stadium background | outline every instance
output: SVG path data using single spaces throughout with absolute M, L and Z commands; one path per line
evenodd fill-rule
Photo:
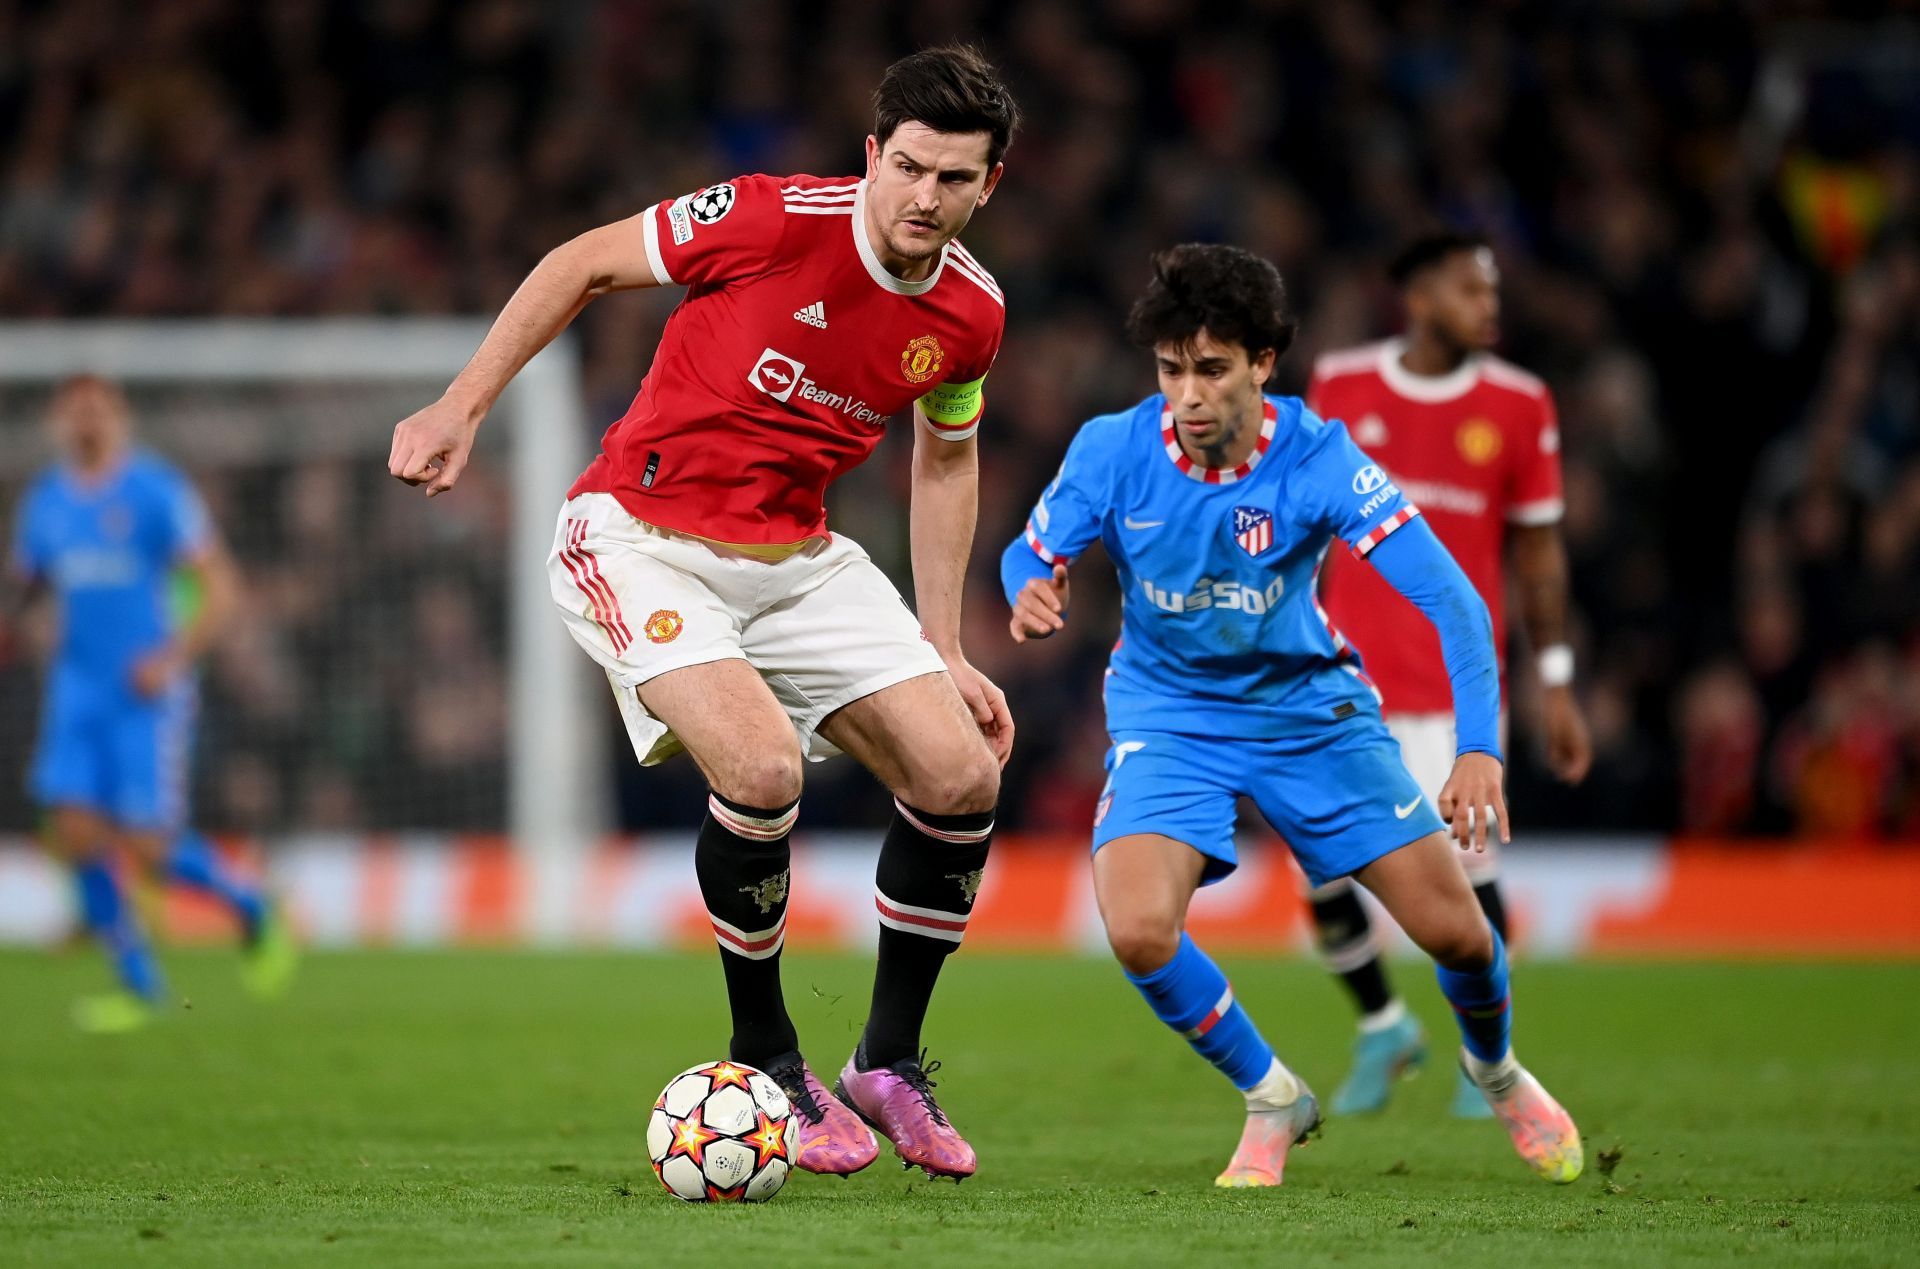
M 1003 801 L 1006 889 L 1044 888 L 1083 831 L 1102 776 L 1098 675 L 1118 600 L 1097 566 L 1081 570 L 1070 636 L 1016 651 L 1006 638 L 993 564 L 1081 419 L 1150 391 L 1150 366 L 1118 333 L 1152 248 L 1185 239 L 1236 240 L 1279 262 L 1303 322 L 1280 387 L 1298 390 L 1315 353 L 1387 334 L 1397 308 L 1380 263 L 1404 237 L 1439 222 L 1492 233 L 1505 271 L 1505 354 L 1550 380 L 1562 412 L 1578 655 L 1598 761 L 1581 789 L 1556 786 L 1534 756 L 1526 674 L 1517 679 L 1511 794 L 1524 835 L 1578 834 L 1578 841 L 1514 863 L 1537 924 L 1557 893 L 1584 907 L 1578 951 L 1633 913 L 1703 901 L 1740 946 L 1739 877 L 1766 907 L 1833 903 L 1829 944 L 1865 903 L 1868 951 L 1920 944 L 1920 883 L 1900 843 L 1920 836 L 1920 75 L 1912 6 L 1687 4 L 952 3 L 905 12 L 876 4 L 472 3 L 0 3 L 0 314 L 28 318 L 492 314 L 542 252 L 572 234 L 735 172 L 854 172 L 877 73 L 900 50 L 947 38 L 980 39 L 1005 71 L 1029 116 L 995 200 L 965 237 L 1008 292 L 1009 337 L 989 384 L 980 529 L 968 605 L 968 654 L 1008 692 L 1022 726 Z M 502 470 L 486 461 L 431 511 L 386 478 L 377 458 L 310 439 L 386 428 L 432 389 L 310 399 L 138 398 L 173 424 L 155 435 L 199 479 L 246 572 L 247 610 L 209 661 L 195 797 L 207 828 L 266 848 L 278 868 L 324 872 L 302 895 L 343 894 L 338 938 L 506 936 L 519 884 L 503 851 L 506 730 Z M 605 849 L 595 865 L 648 874 L 702 807 L 690 763 L 639 772 L 607 708 L 611 822 L 659 850 Z M 675 296 L 604 299 L 577 323 L 590 441 L 626 406 Z M 850 762 L 810 768 L 803 824 L 823 874 L 856 867 L 887 811 L 885 795 Z M 832 520 L 905 582 L 906 446 L 899 436 L 837 489 Z M 31 664 L 0 669 L 0 767 L 24 766 L 36 691 Z M 628 886 L 626 941 L 671 937 L 681 923 L 686 878 Z M 34 395 L 8 394 L 0 511 L 33 461 Z M 6 867 L 17 934 L 43 932 L 51 883 L 16 849 Z M 13 778 L 0 781 L 0 830 L 24 834 L 32 813 Z M 832 909 L 815 926 L 864 940 L 856 914 Z M 1039 941 L 1089 941 L 1066 915 Z

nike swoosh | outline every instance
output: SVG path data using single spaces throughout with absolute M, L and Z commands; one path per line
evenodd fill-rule
M 1128 516 L 1123 518 L 1124 527 L 1131 530 L 1139 530 L 1159 527 L 1165 524 L 1165 520 L 1137 521 Z
M 1403 806 L 1394 806 L 1396 818 L 1403 820 L 1409 816 L 1417 809 L 1421 802 L 1421 798 L 1417 797 Z

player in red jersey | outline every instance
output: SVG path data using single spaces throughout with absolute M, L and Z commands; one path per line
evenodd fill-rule
M 982 878 L 1012 723 L 1002 693 L 964 659 L 959 640 L 962 585 L 976 518 L 981 384 L 1002 342 L 1001 289 L 955 237 L 993 193 L 1018 114 L 1010 94 L 976 51 L 948 46 L 896 61 L 878 86 L 864 178 L 745 176 L 661 203 L 557 247 L 526 279 L 444 398 L 397 425 L 389 471 L 437 496 L 458 480 L 482 417 L 514 374 L 591 300 L 612 290 L 686 285 L 633 405 L 603 438 L 601 453 L 567 494 L 550 563 L 553 593 L 577 642 L 605 669 L 642 764 L 688 750 L 711 786 L 695 862 L 723 963 L 733 1021 L 731 1057 L 774 1075 L 802 1117 L 800 1167 L 847 1174 L 873 1161 L 877 1127 L 911 1165 L 958 1179 L 975 1171 L 975 1154 L 935 1103 L 918 1037 L 943 958 L 961 942 Z M 779 983 L 791 853 L 804 761 L 848 751 L 894 792 L 897 814 L 881 849 L 875 890 L 881 931 L 872 1007 L 860 1042 L 831 1094 L 803 1060 Z M 872 452 L 891 418 L 911 408 L 916 421 L 910 516 L 917 616 L 857 544 L 826 529 L 824 488 Z
M 1567 641 L 1567 561 L 1559 526 L 1562 510 L 1558 425 L 1551 394 L 1541 380 L 1490 354 L 1499 337 L 1498 270 L 1489 244 L 1477 236 L 1438 233 L 1410 244 L 1390 269 L 1404 295 L 1405 337 L 1324 356 L 1315 367 L 1307 401 L 1322 417 L 1346 420 L 1354 438 L 1418 506 L 1491 609 L 1497 649 L 1505 650 L 1506 562 L 1509 558 L 1541 683 L 1548 758 L 1556 775 L 1572 783 L 1584 778 L 1591 760 L 1588 733 L 1571 686 L 1574 662 Z M 1452 768 L 1456 747 L 1449 682 L 1432 625 L 1371 570 L 1335 556 L 1323 576 L 1323 599 L 1333 623 L 1360 648 L 1408 767 L 1432 800 Z M 1385 1105 L 1393 1078 L 1424 1059 L 1424 1036 L 1387 983 L 1367 914 L 1351 884 L 1343 879 L 1313 891 L 1312 906 L 1322 950 L 1352 991 L 1362 1013 L 1354 1070 L 1330 1103 L 1334 1113 L 1369 1112 Z M 1490 924 L 1505 940 L 1508 924 L 1497 880 L 1496 835 L 1488 834 L 1487 850 L 1461 856 Z M 1454 1100 L 1455 1113 L 1472 1118 L 1491 1113 L 1477 1089 L 1463 1077 Z

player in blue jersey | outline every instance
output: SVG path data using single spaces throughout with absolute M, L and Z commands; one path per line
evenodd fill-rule
M 260 995 L 278 994 L 292 975 L 294 952 L 284 923 L 259 890 L 233 875 L 205 838 L 186 827 L 187 776 L 197 693 L 193 666 L 231 610 L 236 589 L 233 568 L 211 529 L 203 504 L 186 479 L 162 459 L 132 444 L 129 404 L 114 384 L 84 375 L 60 386 L 49 419 L 61 460 L 34 479 L 20 503 L 8 570 L 20 601 L 46 592 L 56 605 L 58 630 L 30 778 L 31 794 L 46 813 L 46 834 L 75 870 L 84 920 L 112 957 L 121 990 L 77 1002 L 75 1021 L 86 1031 L 129 1031 L 150 1020 L 165 992 L 160 970 L 113 865 L 123 853 L 166 879 L 213 894 L 234 912 L 244 933 L 243 980 Z M 182 621 L 170 599 L 179 574 L 199 596 L 197 613 Z
M 1505 951 L 1476 902 L 1448 834 L 1464 849 L 1483 850 L 1492 824 L 1507 833 L 1498 732 L 1499 689 L 1488 609 L 1399 489 L 1349 439 L 1344 427 L 1261 389 L 1293 337 L 1280 275 L 1271 263 L 1235 247 L 1184 245 L 1156 256 L 1153 280 L 1128 319 L 1131 337 L 1154 353 L 1161 392 L 1129 410 L 1086 422 L 1001 567 L 1016 642 L 1065 628 L 1068 564 L 1098 538 L 1114 563 L 1123 590 L 1122 633 L 1107 670 L 1108 780 L 1094 815 L 1095 890 L 1113 952 L 1155 1013 L 1242 1090 L 1248 1114 L 1238 1149 L 1217 1185 L 1279 1185 L 1288 1151 L 1320 1124 L 1315 1095 L 1275 1056 L 1216 966 L 1183 930 L 1193 892 L 1233 872 L 1235 799 L 1250 797 L 1316 885 L 1349 874 L 1368 887 L 1438 967 L 1439 984 L 1459 1017 L 1462 1067 L 1481 1089 L 1523 1158 L 1544 1178 L 1571 1182 L 1583 1167 L 1575 1123 L 1512 1055 Z M 1434 813 L 1402 761 L 1358 658 L 1318 607 L 1314 577 L 1336 537 L 1372 564 L 1438 627 L 1458 721 L 1458 758 Z

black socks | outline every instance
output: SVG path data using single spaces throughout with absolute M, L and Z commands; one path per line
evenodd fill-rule
M 919 1054 L 921 1029 L 944 958 L 959 946 L 981 885 L 994 820 L 993 811 L 938 816 L 909 807 L 896 798 L 896 816 L 884 840 L 876 874 L 876 900 L 881 926 L 872 1006 L 857 1058 L 861 1070 L 890 1065 Z
M 780 952 L 784 943 L 790 873 L 790 831 L 797 817 L 798 801 L 776 809 L 752 808 L 711 793 L 708 814 L 698 835 L 695 860 L 699 884 L 719 946 L 733 1022 L 730 1056 L 736 1061 L 763 1068 L 769 1060 L 798 1048 L 796 1032 L 786 1010 L 780 982 Z

